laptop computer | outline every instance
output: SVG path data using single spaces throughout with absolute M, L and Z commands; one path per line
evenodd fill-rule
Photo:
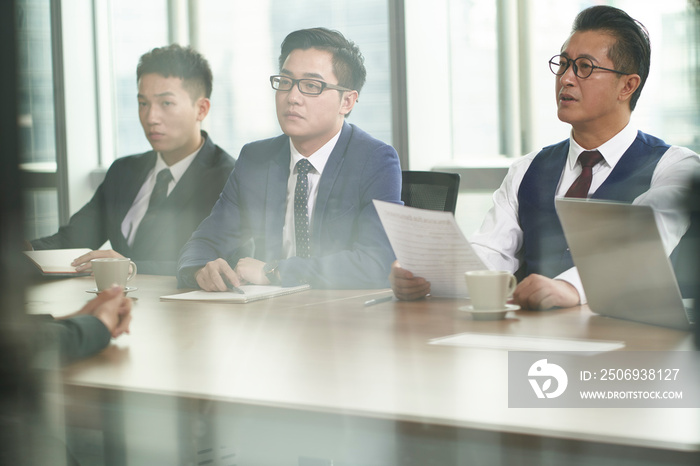
M 665 252 L 655 219 L 653 210 L 650 206 L 578 199 L 563 198 L 555 200 L 556 209 L 575 264 L 578 270 L 588 301 L 589 308 L 597 314 L 655 325 L 686 330 L 691 328 L 692 300 L 683 300 L 669 259 Z

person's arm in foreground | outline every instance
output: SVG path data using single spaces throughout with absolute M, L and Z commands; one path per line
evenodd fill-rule
M 132 300 L 124 296 L 123 289 L 119 287 L 113 287 L 104 291 L 84 305 L 81 309 L 73 314 L 40 323 L 39 338 L 54 338 L 58 345 L 59 356 L 62 364 L 67 364 L 94 355 L 103 349 L 109 344 L 110 340 L 128 332 L 131 319 Z

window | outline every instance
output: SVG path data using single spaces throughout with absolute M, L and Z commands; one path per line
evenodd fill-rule
M 24 192 L 25 216 L 25 234 L 31 238 L 54 232 L 58 225 L 56 179 L 56 150 L 51 22 L 49 0 L 22 0 L 17 3 L 19 74 L 19 101 L 20 111 L 19 120 L 22 149 L 20 156 L 23 170 L 28 176 L 31 187 Z
M 365 58 L 367 80 L 356 106 L 348 120 L 381 140 L 391 142 L 391 119 L 388 8 L 386 2 L 365 0 L 331 2 L 316 0 L 294 1 L 271 0 L 267 2 L 235 2 L 211 0 L 201 0 L 198 5 L 198 48 L 210 62 L 215 79 L 212 97 L 212 108 L 206 122 L 215 142 L 236 157 L 244 144 L 259 139 L 275 136 L 281 133 L 275 116 L 274 93 L 270 87 L 268 77 L 279 72 L 278 61 L 281 42 L 287 34 L 297 29 L 320 26 L 338 30 L 358 45 Z
M 111 72 L 111 82 L 100 83 L 101 95 L 100 104 L 109 110 L 113 109 L 112 114 L 116 117 L 111 128 L 114 132 L 113 144 L 103 145 L 104 152 L 101 164 L 108 166 L 114 158 L 148 151 L 150 147 L 138 119 L 136 69 L 139 57 L 150 50 L 168 44 L 167 0 L 150 1 L 134 0 L 109 1 L 109 21 L 110 35 L 108 45 L 102 52 L 112 60 L 101 64 Z M 109 121 L 113 116 L 102 112 L 103 118 Z
M 660 2 L 630 0 L 565 2 L 554 0 L 532 0 L 525 2 L 478 0 L 435 0 L 429 10 L 413 2 L 406 2 L 408 96 L 411 155 L 411 169 L 429 169 L 439 165 L 472 166 L 499 164 L 498 155 L 518 156 L 566 138 L 570 127 L 557 120 L 555 110 L 554 79 L 547 65 L 549 58 L 557 53 L 569 34 L 572 22 L 579 11 L 595 4 L 605 3 L 623 9 L 646 26 L 650 33 L 652 48 L 651 73 L 632 119 L 640 128 L 673 144 L 688 146 L 698 151 L 700 144 L 697 128 L 700 123 L 700 103 L 697 96 L 698 71 L 697 12 L 689 14 L 691 7 L 687 0 L 671 0 Z
M 342 2 L 325 2 L 317 0 L 291 3 L 279 0 L 264 2 L 247 2 L 203 0 L 196 2 L 196 18 L 200 19 L 189 31 L 189 42 L 209 60 L 214 77 L 211 111 L 203 125 L 216 143 L 235 157 L 245 143 L 281 134 L 274 111 L 274 94 L 270 87 L 268 77 L 278 72 L 279 47 L 284 37 L 293 30 L 321 25 L 338 30 L 359 45 L 364 56 L 368 74 L 367 82 L 349 120 L 380 139 L 391 142 L 391 123 L 388 15 L 387 5 L 383 2 L 368 1 Z M 147 2 L 130 0 L 110 3 L 110 23 L 111 30 L 109 48 L 112 58 L 116 104 L 114 108 L 116 135 L 114 149 L 115 157 L 146 151 L 148 144 L 139 123 L 136 105 L 135 71 L 138 59 L 145 51 L 168 44 L 167 6 L 165 1 Z M 107 99 L 111 98 L 108 92 L 103 92 Z
M 700 109 L 698 57 L 698 11 L 686 0 L 647 1 L 623 0 L 564 2 L 553 0 L 435 0 L 429 3 L 403 1 L 404 16 L 389 17 L 400 0 L 322 1 L 318 0 L 245 2 L 217 0 L 124 0 L 101 2 L 61 2 L 62 9 L 81 7 L 86 27 L 65 26 L 69 30 L 86 30 L 94 39 L 94 51 L 84 32 L 64 47 L 64 60 L 79 54 L 66 69 L 81 68 L 82 75 L 95 77 L 94 92 L 86 86 L 83 100 L 74 93 L 69 102 L 88 100 L 78 112 L 67 112 L 67 123 L 83 128 L 83 135 L 98 134 L 95 144 L 83 144 L 79 151 L 68 148 L 69 162 L 77 159 L 87 173 L 101 165 L 105 169 L 115 158 L 149 149 L 137 118 L 135 71 L 139 56 L 172 40 L 191 43 L 208 58 L 215 76 L 211 111 L 203 126 L 218 145 L 236 157 L 244 143 L 280 134 L 274 110 L 274 96 L 267 77 L 277 72 L 280 41 L 292 30 L 321 25 L 339 30 L 360 46 L 366 61 L 368 80 L 349 120 L 387 143 L 408 133 L 408 168 L 415 170 L 442 167 L 507 167 L 513 158 L 568 137 L 569 127 L 556 119 L 553 80 L 546 61 L 559 50 L 578 11 L 590 5 L 604 3 L 623 8 L 649 28 L 653 49 L 651 74 L 632 118 L 640 128 L 673 143 L 700 150 Z M 59 216 L 47 206 L 56 205 L 56 145 L 52 72 L 50 0 L 22 0 L 23 15 L 20 21 L 22 52 L 22 133 L 26 148 L 25 162 L 41 162 L 54 179 L 50 188 L 30 192 L 29 215 L 47 226 L 40 232 L 33 225 L 35 236 L 56 230 Z M 89 199 L 91 187 L 80 167 L 70 166 L 71 175 L 66 177 L 71 199 L 62 202 L 62 210 L 76 211 Z M 392 45 L 405 39 L 406 66 L 395 71 L 407 77 L 406 102 L 392 101 Z M 405 37 L 391 37 L 390 22 L 405 30 Z M 484 206 L 473 211 L 474 219 L 482 218 Z M 394 108 L 408 108 L 403 115 L 392 114 Z M 463 177 L 462 188 L 474 185 Z M 63 12 L 63 18 L 74 18 L 75 14 Z M 391 124 L 406 121 L 406 127 Z M 490 185 L 482 194 L 496 189 Z
M 491 204 L 491 194 L 503 178 L 490 176 L 494 169 L 504 173 L 513 158 L 567 138 L 571 127 L 557 119 L 553 77 L 546 62 L 558 52 L 569 35 L 573 19 L 583 8 L 603 3 L 621 8 L 648 27 L 652 44 L 651 73 L 631 119 L 639 128 L 674 144 L 700 151 L 700 99 L 698 95 L 698 13 L 686 0 L 650 1 L 627 0 L 563 2 L 559 0 L 533 0 L 516 2 L 507 0 L 434 0 L 429 7 L 419 2 L 406 2 L 405 6 L 410 168 L 414 170 L 440 169 L 460 172 L 462 176 L 460 197 L 456 220 L 467 236 L 478 227 Z
M 623 0 L 604 2 L 622 9 L 646 26 L 650 35 L 652 50 L 650 74 L 631 120 L 642 130 L 664 139 L 667 143 L 689 147 L 698 152 L 700 148 L 700 137 L 697 129 L 700 124 L 700 101 L 692 98 L 696 92 L 698 69 L 692 66 L 697 62 L 697 15 L 689 14 L 690 6 L 688 0 L 667 0 L 660 2 Z M 534 122 L 532 150 L 565 138 L 568 134 L 568 125 L 564 125 L 556 119 L 552 75 L 546 65 L 547 60 L 558 52 L 562 44 L 569 34 L 572 21 L 579 10 L 599 2 L 588 1 L 581 5 L 575 3 L 552 0 L 533 0 L 530 13 L 531 23 L 532 48 L 528 58 L 531 63 L 532 100 L 543 105 L 532 105 Z

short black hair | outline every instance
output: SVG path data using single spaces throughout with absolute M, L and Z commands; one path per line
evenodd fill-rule
M 343 36 L 340 32 L 320 27 L 308 29 L 298 30 L 291 33 L 283 40 L 281 47 L 281 54 L 279 58 L 279 66 L 281 70 L 286 59 L 293 50 L 299 49 L 306 50 L 312 48 L 331 52 L 333 56 L 333 70 L 338 80 L 338 85 L 360 92 L 366 80 L 366 70 L 364 64 L 364 59 L 357 45 Z
M 630 99 L 630 109 L 634 110 L 648 76 L 650 67 L 651 47 L 648 31 L 642 23 L 632 18 L 625 11 L 609 6 L 594 6 L 581 11 L 577 16 L 572 27 L 572 34 L 576 32 L 601 30 L 610 34 L 616 38 L 616 43 L 610 48 L 608 55 L 617 69 L 626 73 L 638 74 L 641 79 L 640 84 Z
M 177 44 L 172 44 L 167 46 L 153 49 L 140 58 L 137 68 L 137 83 L 144 74 L 156 73 L 166 77 L 175 77 L 183 79 L 183 85 L 189 92 L 193 100 L 202 96 L 207 98 L 211 97 L 213 79 L 211 70 L 208 62 L 200 53 L 190 47 L 183 47 Z

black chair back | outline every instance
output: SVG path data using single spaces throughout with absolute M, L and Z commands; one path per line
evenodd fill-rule
M 455 173 L 436 172 L 428 171 L 402 171 L 402 189 L 401 198 L 405 205 L 418 208 L 433 210 L 455 212 L 459 189 L 460 175 Z

